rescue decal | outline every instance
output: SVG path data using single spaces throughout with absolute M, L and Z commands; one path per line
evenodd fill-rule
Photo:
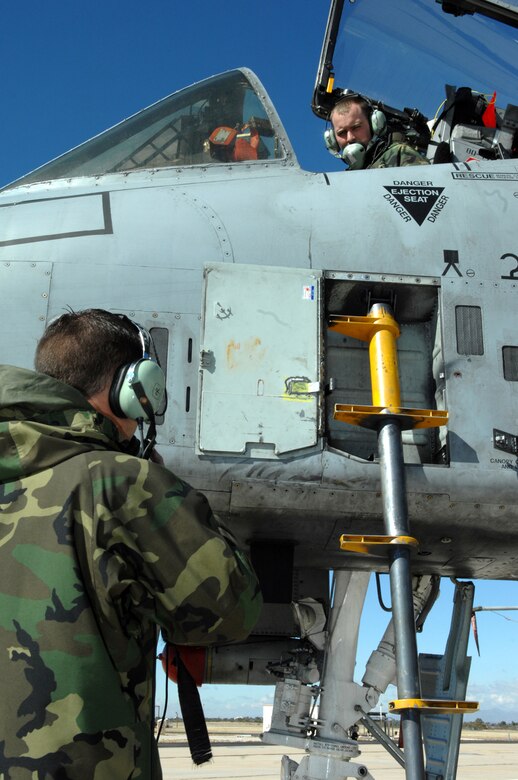
M 449 199 L 448 196 L 443 195 L 444 187 L 435 187 L 431 181 L 394 181 L 392 186 L 383 186 L 387 193 L 383 197 L 399 214 L 407 223 L 413 219 L 420 227 L 426 221 L 434 223 L 441 213 Z
M 475 171 L 461 171 L 457 172 L 452 172 L 452 178 L 459 180 L 471 180 L 475 181 L 480 180 L 511 181 L 518 181 L 518 173 L 506 173 Z

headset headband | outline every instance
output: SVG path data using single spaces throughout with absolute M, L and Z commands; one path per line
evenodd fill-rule
M 122 320 L 128 323 L 137 330 L 139 339 L 142 349 L 142 358 L 150 358 L 151 345 L 154 343 L 148 330 L 138 323 L 126 315 L 118 312 L 117 316 Z M 156 358 L 156 349 L 154 353 Z

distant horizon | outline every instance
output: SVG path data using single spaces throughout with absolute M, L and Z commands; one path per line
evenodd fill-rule
M 481 720 L 484 725 L 492 727 L 512 727 L 518 729 L 518 721 L 507 721 L 503 720 L 495 721 L 489 721 L 474 715 L 466 715 L 463 720 L 463 725 L 472 726 L 476 721 Z M 247 716 L 235 716 L 237 717 L 225 716 L 220 717 L 214 716 L 205 716 L 206 723 L 215 722 L 262 722 L 262 716 L 257 716 L 249 715 Z M 175 716 L 167 716 L 164 720 L 183 723 L 185 719 Z M 384 712 L 386 719 L 394 722 L 398 722 L 399 716 Z

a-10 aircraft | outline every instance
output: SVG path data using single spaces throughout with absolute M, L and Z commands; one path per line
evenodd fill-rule
M 159 420 L 158 446 L 167 466 L 207 495 L 214 510 L 249 549 L 263 586 L 265 605 L 261 620 L 247 643 L 211 649 L 206 665 L 205 682 L 277 684 L 269 742 L 307 748 L 300 765 L 285 756 L 280 773 L 284 780 L 373 777 L 361 759 L 354 733 L 361 721 L 404 767 L 408 780 L 455 779 L 462 714 L 477 707 L 465 699 L 469 666 L 466 650 L 474 587 L 458 578 L 516 579 L 518 575 L 518 241 L 518 106 L 496 105 L 472 84 L 465 91 L 449 87 L 444 105 L 431 123 L 418 112 L 381 106 L 391 123 L 403 127 L 433 165 L 323 174 L 301 170 L 281 121 L 256 75 L 244 68 L 218 75 L 177 92 L 8 186 L 0 193 L 2 321 L 1 362 L 32 367 L 35 344 L 49 321 L 67 308 L 102 307 L 127 314 L 150 330 L 167 377 L 168 411 Z M 362 607 L 370 573 L 390 572 L 394 618 L 371 657 L 361 683 L 354 681 L 355 652 Z M 457 579 L 452 627 L 444 656 L 416 656 L 415 631 L 435 601 L 440 576 Z M 343 29 L 343 1 L 331 5 L 312 108 L 324 120 L 347 84 L 337 84 L 332 56 Z M 492 0 L 458 0 L 433 9 L 446 29 L 460 23 L 451 14 L 480 13 L 516 27 L 517 7 Z M 399 697 L 390 706 L 402 716 L 403 750 L 392 743 L 369 713 L 395 679 Z M 329 594 L 329 569 L 335 572 L 333 593 Z

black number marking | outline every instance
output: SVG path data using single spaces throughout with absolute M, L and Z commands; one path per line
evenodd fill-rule
M 518 281 L 518 256 L 512 253 L 507 253 L 503 255 L 499 259 L 504 260 L 508 258 L 512 258 L 515 261 L 516 265 L 510 272 L 508 276 L 502 274 L 501 279 L 506 279 L 511 280 Z

